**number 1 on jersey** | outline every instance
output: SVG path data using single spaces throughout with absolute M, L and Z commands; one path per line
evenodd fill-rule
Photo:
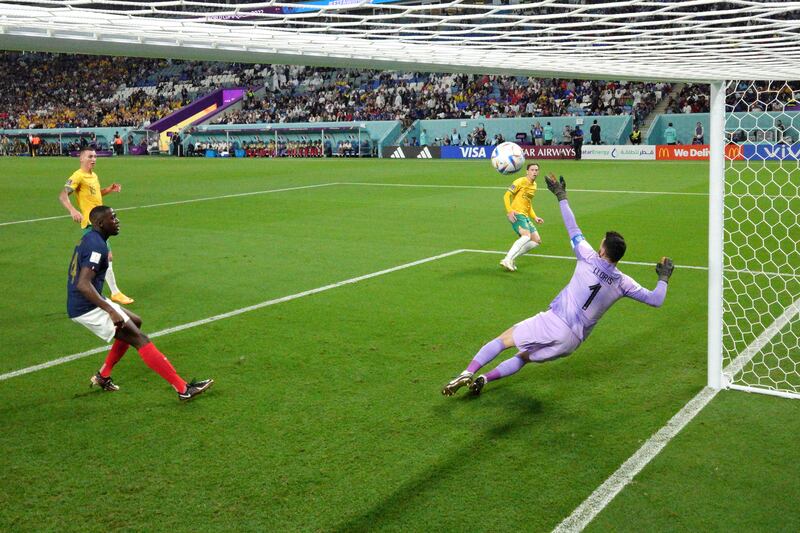
M 587 310 L 587 309 L 601 288 L 601 284 L 598 283 L 589 287 L 591 293 L 586 301 L 582 307 L 583 310 Z

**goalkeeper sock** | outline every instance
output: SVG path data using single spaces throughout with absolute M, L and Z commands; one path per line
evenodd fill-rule
M 528 240 L 512 258 L 512 260 L 515 260 L 534 248 L 540 245 L 539 243 L 534 241 Z
M 525 236 L 521 236 L 513 243 L 507 254 L 504 259 L 506 261 L 513 261 L 520 249 L 524 246 L 526 242 L 530 242 L 529 237 Z
M 494 369 L 486 374 L 485 375 L 487 382 L 489 382 L 512 375 L 520 370 L 527 362 L 518 354 L 513 357 L 501 363 Z
M 183 393 L 186 389 L 186 383 L 177 373 L 167 358 L 151 342 L 138 349 L 139 353 L 146 365 L 159 374 L 163 378 L 171 384 L 178 393 Z
M 108 378 L 111 374 L 112 370 L 115 365 L 124 355 L 129 347 L 129 344 L 116 338 L 113 344 L 102 367 L 101 366 L 100 373 L 101 377 Z
M 480 349 L 468 366 L 466 370 L 473 373 L 491 361 L 505 349 L 505 346 L 503 342 L 500 338 L 496 338 L 485 345 Z
M 120 292 L 116 282 L 115 276 L 112 265 L 113 261 L 108 261 L 108 267 L 106 273 L 105 280 L 108 285 L 112 295 Z

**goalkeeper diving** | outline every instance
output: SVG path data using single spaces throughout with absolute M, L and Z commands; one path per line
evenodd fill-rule
M 672 260 L 664 256 L 654 267 L 659 280 L 652 291 L 643 287 L 616 267 L 626 251 L 625 239 L 619 233 L 612 231 L 607 232 L 597 251 L 592 248 L 580 230 L 567 200 L 566 183 L 563 177 L 557 178 L 551 173 L 546 179 L 547 187 L 558 199 L 562 217 L 578 262 L 570 282 L 553 300 L 548 309 L 511 327 L 479 350 L 465 370 L 444 386 L 442 393 L 451 397 L 458 389 L 467 386 L 473 394 L 479 394 L 487 383 L 515 374 L 529 362 L 541 363 L 569 355 L 580 346 L 606 311 L 621 298 L 627 297 L 654 307 L 661 307 L 666 297 L 668 282 L 674 268 Z M 505 350 L 514 346 L 518 351 L 513 357 L 502 362 L 490 372 L 475 377 L 475 373 Z

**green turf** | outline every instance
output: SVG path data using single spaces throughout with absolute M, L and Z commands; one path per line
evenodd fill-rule
M 571 256 L 555 200 L 542 186 L 535 203 L 544 244 L 519 262 L 519 272 L 507 275 L 496 266 L 500 255 L 464 252 L 154 339 L 184 377 L 214 377 L 218 384 L 205 396 L 186 406 L 131 350 L 113 372 L 122 391 L 107 395 L 85 388 L 103 353 L 0 382 L 0 472 L 0 530 L 205 530 L 436 531 L 441 530 L 548 531 L 560 522 L 705 385 L 707 272 L 680 267 L 707 263 L 707 166 L 699 163 L 618 163 L 543 161 L 542 170 L 567 176 L 571 203 L 585 235 L 596 245 L 608 228 L 622 232 L 629 243 L 626 260 L 652 263 L 667 254 L 678 264 L 664 308 L 655 310 L 628 300 L 615 305 L 577 354 L 490 385 L 481 398 L 442 398 L 439 387 L 464 367 L 478 348 L 510 325 L 545 308 L 571 275 L 571 261 L 536 255 Z M 118 210 L 123 232 L 112 241 L 118 280 L 150 333 L 459 249 L 506 250 L 514 238 L 503 212 L 502 195 L 510 180 L 492 172 L 486 162 L 195 160 L 119 158 L 98 161 L 101 183 L 122 182 L 123 192 L 106 198 Z M 685 491 L 737 493 L 739 483 L 788 509 L 797 491 L 772 492 L 771 471 L 796 469 L 786 449 L 749 464 L 751 436 L 737 409 L 757 419 L 762 405 L 770 415 L 754 424 L 760 450 L 787 445 L 797 412 L 795 402 L 731 393 L 712 403 L 699 428 L 694 424 L 594 524 L 602 530 L 722 530 L 731 518 L 752 529 L 781 530 L 785 519 L 726 495 L 724 509 L 690 499 Z M 0 226 L 5 296 L 0 302 L 0 372 L 9 372 L 104 344 L 65 317 L 64 291 L 69 256 L 81 232 L 65 218 Z M 77 161 L 59 159 L 0 159 L 0 223 L 64 215 L 56 196 Z M 321 184 L 328 186 L 142 208 L 155 204 Z M 652 266 L 624 265 L 623 269 L 649 287 L 656 283 Z M 698 193 L 693 195 L 610 193 L 596 190 Z M 723 464 L 730 476 L 710 475 L 712 464 Z

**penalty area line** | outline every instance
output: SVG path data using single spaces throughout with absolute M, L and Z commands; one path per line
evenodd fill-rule
M 358 182 L 339 182 L 338 185 L 394 187 L 417 188 L 465 189 L 507 190 L 508 186 L 488 186 L 466 185 L 438 184 L 414 184 L 392 183 Z M 570 188 L 568 192 L 602 193 L 625 194 L 660 195 L 697 196 L 707 197 L 709 193 L 674 191 L 654 191 L 632 190 L 581 189 L 575 188 Z
M 462 248 L 452 251 L 425 258 L 393 267 L 333 283 L 312 289 L 258 303 L 256 304 L 206 318 L 147 334 L 151 338 L 156 338 L 243 314 L 252 311 L 334 289 L 346 285 L 354 284 L 362 281 L 434 261 L 462 253 Z M 108 351 L 112 345 L 105 345 L 96 348 L 62 357 L 46 362 L 6 373 L 0 375 L 0 381 L 6 380 L 76 360 L 94 354 Z

